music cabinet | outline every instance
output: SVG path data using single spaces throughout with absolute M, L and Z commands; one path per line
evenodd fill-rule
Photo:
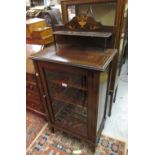
M 106 120 L 108 104 L 107 99 L 110 90 L 109 86 L 111 77 L 111 63 L 114 57 L 117 52 L 115 49 L 111 49 L 105 48 L 110 44 L 110 40 L 112 33 L 100 31 L 102 26 L 98 23 L 94 21 L 91 17 L 82 16 L 76 17 L 69 23 L 64 26 L 60 26 L 55 29 L 54 36 L 55 34 L 56 45 L 51 46 L 46 48 L 41 52 L 31 55 L 31 58 L 34 62 L 37 75 L 37 79 L 39 86 L 44 106 L 48 112 L 48 116 L 49 124 L 53 132 L 55 128 L 61 130 L 86 141 L 90 144 L 93 152 L 94 152 L 97 143 L 104 127 L 105 121 Z M 84 28 L 88 28 L 87 32 Z M 89 22 L 89 25 L 86 23 Z M 89 30 L 93 29 L 93 31 Z

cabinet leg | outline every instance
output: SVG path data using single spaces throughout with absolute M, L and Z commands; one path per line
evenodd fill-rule
M 94 154 L 96 150 L 96 145 L 94 144 L 92 144 L 90 145 L 92 153 Z
M 54 133 L 54 127 L 51 127 L 51 132 Z
M 52 123 L 49 123 L 49 127 L 52 133 L 54 133 L 54 127 L 50 124 Z

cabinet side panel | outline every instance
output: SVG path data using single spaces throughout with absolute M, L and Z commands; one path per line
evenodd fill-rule
M 99 72 L 91 72 L 89 73 L 88 82 L 88 136 L 91 141 L 95 144 L 96 142 L 96 133 L 97 117 L 98 106 L 99 90 Z
M 99 93 L 99 97 L 98 110 L 97 125 L 97 130 L 98 132 L 100 128 L 104 122 L 103 123 L 104 119 L 104 114 L 105 116 L 104 112 L 106 107 L 105 108 L 106 97 L 107 87 L 108 75 L 108 71 L 107 71 L 100 73 L 100 80 Z

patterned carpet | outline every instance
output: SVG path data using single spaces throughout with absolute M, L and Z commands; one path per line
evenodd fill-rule
M 29 146 L 39 133 L 43 127 L 47 124 L 43 119 L 29 112 L 27 112 L 26 117 L 26 148 L 30 147 Z
M 93 154 L 90 150 L 89 146 L 84 142 L 61 132 L 57 131 L 53 134 L 49 129 L 47 126 L 45 129 L 38 138 L 28 150 L 27 148 L 27 155 L 77 155 L 75 154 L 84 155 L 93 155 Z M 100 139 L 100 141 L 96 149 L 96 151 L 94 155 L 125 155 L 126 153 L 126 143 L 122 141 L 111 138 L 107 136 L 102 136 Z

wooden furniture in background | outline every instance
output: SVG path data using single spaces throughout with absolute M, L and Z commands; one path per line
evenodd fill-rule
M 31 55 L 31 58 L 35 64 L 35 68 L 39 76 L 37 76 L 38 82 L 40 83 L 41 95 L 43 99 L 43 103 L 47 108 L 49 112 L 49 124 L 53 132 L 55 128 L 68 133 L 84 140 L 90 144 L 93 152 L 94 152 L 105 124 L 107 114 L 107 110 L 109 106 L 108 102 L 107 102 L 110 89 L 111 73 L 111 67 L 112 61 L 118 50 L 112 49 L 107 49 L 111 44 L 112 40 L 111 39 L 113 34 L 110 32 L 104 32 L 103 26 L 99 23 L 95 21 L 92 17 L 82 16 L 78 16 L 64 26 L 57 26 L 54 33 L 56 42 L 56 46 L 47 47 L 41 52 Z
M 111 45 L 111 48 L 115 48 L 118 49 L 118 52 L 114 58 L 114 60 L 112 64 L 112 76 L 110 84 L 110 88 L 109 97 L 108 101 L 110 102 L 109 116 L 111 116 L 112 106 L 112 102 L 114 102 L 116 98 L 117 91 L 119 78 L 121 67 L 122 57 L 123 51 L 122 53 L 121 42 L 122 30 L 124 22 L 124 15 L 125 7 L 127 3 L 127 0 L 61 0 L 62 15 L 63 23 L 65 24 L 69 21 L 68 8 L 70 6 L 75 6 L 75 15 L 78 15 L 79 12 L 78 11 L 80 7 L 80 6 L 85 5 L 109 4 L 113 4 L 112 3 L 116 5 L 115 10 L 114 25 L 105 25 L 104 27 L 104 31 L 108 31 L 113 33 L 112 39 L 113 41 Z M 103 14 L 101 13 L 100 15 L 102 16 Z
M 122 42 L 121 51 L 122 52 L 121 57 L 120 69 L 119 72 L 120 70 L 119 74 L 120 74 L 122 66 L 125 62 L 128 56 L 128 8 L 126 7 L 123 20 L 123 25 L 121 39 Z
M 26 22 L 26 43 L 29 44 L 34 44 L 47 45 L 53 42 L 53 38 L 52 29 L 51 27 L 47 27 L 46 24 L 46 23 L 45 19 L 35 18 L 30 18 L 32 19 L 27 19 Z
M 38 74 L 36 74 L 35 68 L 32 60 L 28 59 L 32 53 L 33 54 L 39 52 L 44 47 L 41 45 L 33 45 L 27 44 L 26 47 L 26 106 L 27 110 L 31 110 L 30 111 L 43 117 L 46 119 L 46 115 L 45 110 L 42 103 L 40 95 L 40 91 L 38 85 L 37 78 Z
M 26 15 L 26 19 L 35 18 L 40 18 L 45 19 L 46 22 L 48 27 L 54 28 L 52 27 L 56 24 L 61 24 L 62 22 L 60 9 L 54 5 L 44 6 L 46 5 L 38 5 L 40 6 L 31 7 L 30 6 L 28 10 L 27 8 Z

